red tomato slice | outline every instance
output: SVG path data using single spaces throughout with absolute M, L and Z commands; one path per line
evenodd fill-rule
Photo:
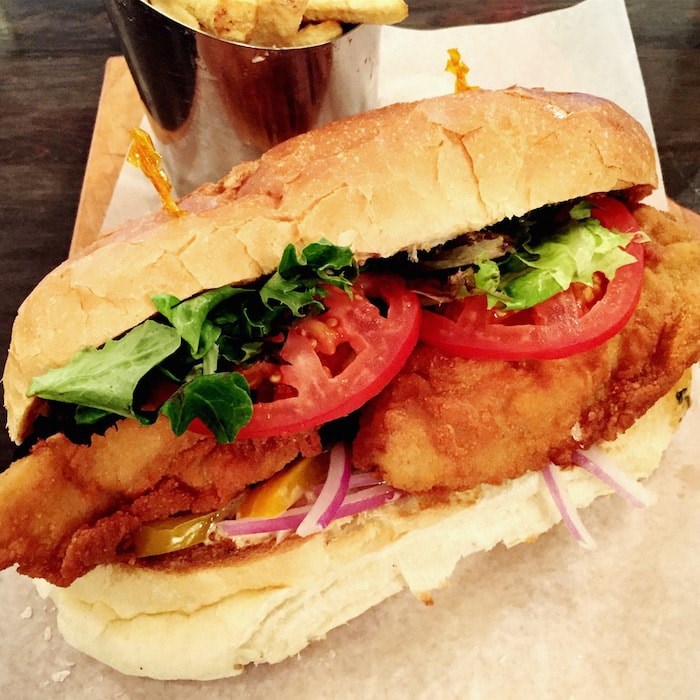
M 591 216 L 599 221 L 605 228 L 623 233 L 631 233 L 639 230 L 639 224 L 624 203 L 612 197 L 602 194 L 595 194 L 588 197 L 593 206 L 591 210 Z
M 569 356 L 592 348 L 608 340 L 626 324 L 637 305 L 641 292 L 643 277 L 643 246 L 633 241 L 626 249 L 637 261 L 617 269 L 613 280 L 608 282 L 601 298 L 588 309 L 582 306 L 573 287 L 532 308 L 521 317 L 521 324 L 516 316 L 499 320 L 493 312 L 488 310 L 486 296 L 480 295 L 449 303 L 444 315 L 424 310 L 420 336 L 425 343 L 436 347 L 451 355 L 479 359 L 501 359 L 513 361 L 531 359 L 554 359 Z
M 324 302 L 328 310 L 318 316 L 302 321 L 291 330 L 279 354 L 281 361 L 273 383 L 280 388 L 270 402 L 255 402 L 252 420 L 238 432 L 241 438 L 262 438 L 298 432 L 316 427 L 349 414 L 380 392 L 400 370 L 417 342 L 420 328 L 421 308 L 416 295 L 407 289 L 398 276 L 364 274 L 355 285 L 352 300 L 345 292 L 333 287 Z M 200 421 L 196 420 L 189 427 L 196 432 L 210 432 Z M 386 309 L 385 314 L 367 299 L 378 299 Z

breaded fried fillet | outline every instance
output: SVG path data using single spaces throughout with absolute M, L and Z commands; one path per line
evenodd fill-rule
M 700 292 L 697 279 L 687 279 L 687 270 L 700 270 L 700 239 L 693 230 L 648 207 L 639 207 L 635 214 L 652 240 L 646 243 L 645 280 L 640 302 L 630 322 L 619 334 L 602 346 L 566 359 L 519 362 L 472 360 L 445 356 L 434 348 L 419 346 L 400 374 L 363 414 L 360 430 L 353 447 L 354 464 L 360 469 L 378 469 L 390 484 L 409 491 L 425 491 L 438 488 L 467 489 L 482 483 L 498 483 L 544 467 L 552 459 L 565 465 L 570 449 L 613 438 L 628 427 L 673 386 L 687 367 L 700 359 Z
M 179 438 L 174 436 L 166 420 L 162 419 L 152 426 L 143 427 L 135 421 L 123 421 L 102 436 L 94 436 L 91 446 L 73 444 L 62 435 L 56 435 L 38 444 L 29 456 L 17 461 L 0 478 L 0 570 L 18 561 L 20 571 L 31 576 L 44 578 L 59 585 L 66 585 L 100 563 L 112 562 L 129 556 L 128 538 L 142 523 L 181 512 L 206 513 L 225 505 L 249 484 L 270 477 L 300 454 L 311 455 L 320 452 L 320 442 L 315 432 L 290 437 L 261 440 L 241 440 L 221 446 L 212 439 L 189 431 Z
M 685 369 L 700 359 L 700 280 L 700 236 L 697 230 L 676 221 L 668 215 L 646 206 L 639 206 L 634 213 L 642 229 L 651 237 L 645 245 L 645 275 L 641 300 L 629 324 L 618 337 L 618 358 L 608 383 L 595 404 L 580 417 L 585 442 L 612 439 L 625 430 L 661 396 L 667 392 Z

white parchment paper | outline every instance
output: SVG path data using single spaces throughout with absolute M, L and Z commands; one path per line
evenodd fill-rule
M 532 544 L 475 555 L 461 563 L 447 588 L 435 594 L 435 605 L 427 609 L 409 594 L 399 594 L 281 665 L 252 668 L 242 677 L 210 683 L 164 682 L 125 677 L 70 649 L 57 633 L 52 605 L 38 598 L 30 581 L 11 571 L 0 572 L 0 698 L 146 698 L 176 700 L 203 698 L 464 698 L 617 699 L 698 698 L 700 691 L 700 557 L 697 546 L 700 523 L 700 409 L 694 406 L 649 486 L 660 496 L 656 506 L 636 511 L 616 496 L 600 499 L 582 515 L 599 545 L 595 551 L 583 551 L 560 526 Z M 576 7 L 507 24 L 428 31 L 385 30 L 379 91 L 383 103 L 452 91 L 451 77 L 443 73 L 446 48 L 457 47 L 473 70 L 469 78 L 481 87 L 496 88 L 514 84 L 593 92 L 616 100 L 652 131 L 638 63 L 622 0 L 587 0 Z M 104 227 L 160 206 L 138 172 L 130 167 L 123 170 Z

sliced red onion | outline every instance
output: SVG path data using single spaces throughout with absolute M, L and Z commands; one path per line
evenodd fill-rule
M 333 520 L 336 512 L 341 505 L 347 493 L 351 472 L 351 468 L 348 450 L 343 443 L 338 443 L 331 449 L 328 475 L 319 495 L 306 516 L 297 528 L 296 534 L 302 537 L 307 536 L 324 528 Z
M 595 541 L 582 522 L 575 506 L 570 497 L 558 466 L 551 463 L 542 470 L 542 474 L 554 502 L 567 528 L 575 539 L 586 549 L 595 549 Z
M 384 482 L 380 480 L 375 476 L 370 473 L 363 472 L 351 473 L 351 475 L 348 483 L 348 493 L 358 489 L 371 487 L 372 486 L 382 485 Z M 323 484 L 319 484 L 310 489 L 309 494 L 317 498 L 323 488 Z
M 297 508 L 290 509 L 281 515 L 271 518 L 242 518 L 234 520 L 222 520 L 217 525 L 217 530 L 222 534 L 230 538 L 260 534 L 266 534 L 279 531 L 293 530 L 299 526 L 309 512 L 311 506 L 305 506 Z
M 351 475 L 348 486 L 349 491 L 350 490 L 379 485 L 384 483 L 371 473 L 367 472 L 359 472 Z
M 220 534 L 230 538 L 259 534 L 268 534 L 282 531 L 293 530 L 299 526 L 311 510 L 312 506 L 304 506 L 298 508 L 290 509 L 283 514 L 272 518 L 246 518 L 222 521 L 217 524 L 217 529 Z M 374 509 L 398 498 L 401 494 L 390 486 L 385 484 L 379 484 L 348 494 L 341 505 L 336 511 L 334 519 L 355 515 L 367 510 Z
M 618 467 L 602 449 L 593 447 L 584 452 L 575 452 L 572 457 L 572 461 L 578 466 L 584 469 L 596 477 L 615 491 L 632 505 L 639 508 L 651 505 L 656 502 L 656 495 L 635 479 Z
M 360 490 L 347 496 L 338 510 L 336 514 L 336 518 L 345 517 L 355 515 L 367 510 L 376 508 L 396 499 L 402 494 L 388 484 L 379 484 L 374 486 Z

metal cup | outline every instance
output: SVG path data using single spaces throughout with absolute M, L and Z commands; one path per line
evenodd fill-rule
M 164 15 L 142 0 L 104 0 L 109 17 L 121 42 L 126 59 L 142 100 L 166 169 L 178 194 L 185 194 L 204 182 L 218 180 L 239 162 L 257 158 L 273 145 L 327 122 L 376 107 L 380 28 L 373 25 L 352 26 L 336 40 L 315 46 L 280 48 L 255 47 L 217 38 L 186 26 Z

